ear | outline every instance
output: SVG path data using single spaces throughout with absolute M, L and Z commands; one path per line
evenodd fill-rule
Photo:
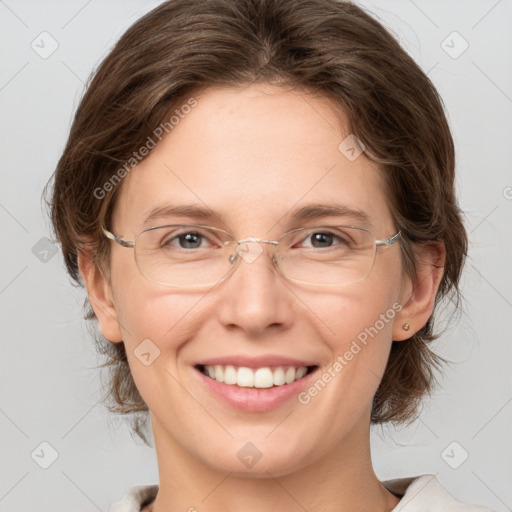
M 393 341 L 401 341 L 409 339 L 425 325 L 432 314 L 438 289 L 443 275 L 444 268 L 445 248 L 442 242 L 431 242 L 415 247 L 416 269 L 416 276 L 406 281 L 401 297 L 402 310 L 395 316 L 396 320 L 393 327 Z M 403 327 L 408 325 L 408 329 Z
M 78 255 L 78 265 L 81 276 L 87 290 L 90 302 L 98 320 L 103 337 L 112 342 L 122 342 L 122 336 L 118 319 L 117 311 L 114 304 L 112 291 L 110 281 L 101 272 L 97 266 L 91 249 L 82 250 Z

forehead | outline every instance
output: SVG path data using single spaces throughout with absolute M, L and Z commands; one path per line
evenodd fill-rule
M 146 217 L 157 207 L 168 205 L 197 205 L 209 210 L 232 229 L 242 221 L 247 229 L 270 229 L 289 220 L 290 212 L 308 204 L 336 204 L 365 213 L 378 230 L 390 228 L 390 215 L 383 189 L 382 171 L 363 154 L 356 158 L 348 158 L 345 149 L 352 140 L 340 145 L 350 134 L 346 118 L 340 108 L 328 100 L 304 92 L 290 91 L 268 85 L 254 85 L 242 88 L 211 88 L 195 97 L 197 104 L 179 119 L 172 129 L 141 163 L 123 179 L 119 197 L 114 212 L 114 222 L 126 233 L 136 234 L 143 228 Z

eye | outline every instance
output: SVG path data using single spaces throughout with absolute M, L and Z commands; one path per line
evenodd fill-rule
M 173 232 L 163 237 L 160 246 L 166 248 L 193 249 L 215 246 L 216 244 L 209 239 L 208 236 L 198 231 L 186 231 L 188 232 L 177 233 Z
M 204 237 L 197 233 L 188 233 L 179 235 L 171 240 L 177 240 L 180 247 L 183 248 L 190 249 L 197 248 L 201 247 L 203 240 L 204 242 Z
M 346 247 L 350 246 L 351 243 L 349 238 L 341 233 L 334 233 L 330 231 L 314 231 L 307 236 L 302 243 L 304 247 L 311 247 L 316 249 L 329 248 L 338 245 Z M 307 241 L 311 241 L 308 245 Z

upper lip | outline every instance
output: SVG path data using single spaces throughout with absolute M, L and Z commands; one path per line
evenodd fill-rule
M 205 366 L 226 365 L 230 365 L 238 367 L 247 367 L 252 368 L 288 366 L 290 367 L 317 366 L 314 362 L 278 355 L 251 356 L 253 357 L 241 355 L 231 355 L 205 359 L 196 363 L 195 366 Z

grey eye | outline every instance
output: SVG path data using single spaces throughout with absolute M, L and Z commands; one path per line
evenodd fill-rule
M 189 231 L 185 232 L 179 233 L 172 232 L 163 238 L 159 246 L 165 248 L 194 249 L 197 249 L 203 247 L 207 244 L 208 238 L 203 234 L 196 231 Z
M 197 233 L 185 233 L 176 237 L 179 242 L 181 248 L 188 248 L 186 249 L 195 248 L 199 248 L 204 237 Z
M 324 248 L 329 248 L 334 246 L 338 246 L 345 247 L 350 245 L 350 241 L 344 237 L 340 234 L 336 234 L 332 232 L 328 231 L 315 231 L 317 232 L 310 233 L 302 243 L 302 246 L 315 248 L 319 249 Z

